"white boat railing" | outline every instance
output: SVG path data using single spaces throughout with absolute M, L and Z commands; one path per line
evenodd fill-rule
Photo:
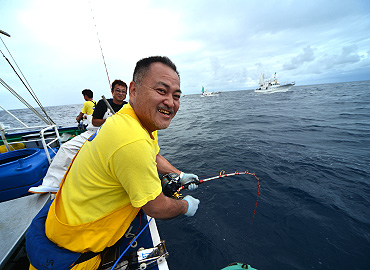
M 42 143 L 44 149 L 50 165 L 52 160 L 51 158 L 48 149 L 49 149 L 56 154 L 56 152 L 51 146 L 54 142 L 58 142 L 60 146 L 62 144 L 60 138 L 58 130 L 56 125 L 52 125 L 50 126 L 45 128 L 40 131 L 40 136 Z M 55 135 L 56 133 L 56 138 L 51 140 L 48 142 L 46 142 L 45 137 L 45 132 L 50 129 L 54 129 Z
M 32 129 L 36 131 L 30 135 L 34 134 L 34 136 L 39 133 L 39 136 L 34 139 L 30 139 L 21 138 L 23 139 L 18 141 L 12 142 L 8 142 L 5 134 L 9 134 L 9 130 L 15 131 L 21 129 L 19 128 L 11 128 L 6 130 L 1 124 L 0 126 L 0 132 L 1 138 L 4 144 L 4 145 L 8 152 L 16 149 L 11 145 L 20 143 L 27 144 L 35 144 L 40 145 L 37 143 L 41 141 L 42 147 L 46 154 L 49 164 L 50 164 L 52 160 L 49 153 L 49 149 L 56 154 L 56 152 L 52 145 L 56 143 L 56 144 L 60 146 L 62 144 L 58 129 L 56 125 L 51 125 L 46 127 L 44 126 L 27 127 L 27 129 Z M 39 128 L 43 128 L 39 132 L 37 131 Z M 52 132 L 48 133 L 45 132 L 52 130 Z M 21 128 L 23 131 L 25 128 Z M 34 146 L 40 148 L 40 147 Z
M 62 144 L 58 129 L 56 125 L 44 126 L 34 126 L 32 127 L 28 126 L 18 119 L 24 126 L 23 128 L 9 128 L 5 129 L 1 123 L 0 126 L 0 135 L 5 147 L 8 152 L 14 150 L 13 144 L 23 143 L 24 144 L 39 142 L 41 140 L 42 147 L 46 154 L 49 164 L 51 163 L 52 159 L 50 156 L 49 149 L 56 154 L 55 149 L 51 146 L 56 143 L 60 146 Z M 39 137 L 35 139 L 29 140 L 22 138 L 22 140 L 14 142 L 8 142 L 6 136 L 10 131 L 26 130 L 24 129 L 31 129 L 36 131 L 32 134 L 39 134 Z M 50 136 L 51 134 L 56 136 L 51 138 L 50 137 L 46 139 L 46 135 Z M 52 130 L 53 132 L 46 134 L 46 132 Z M 36 130 L 39 130 L 41 127 L 41 129 L 38 133 Z
M 6 139 L 5 134 L 5 130 L 2 126 L 0 122 L 0 133 L 1 131 L 0 135 L 2 139 L 6 149 L 7 149 L 8 153 L 10 150 L 11 152 L 9 144 Z
M 7 151 L 9 152 L 13 150 L 12 144 L 21 143 L 30 143 L 39 141 L 41 138 L 42 147 L 45 151 L 49 164 L 50 164 L 52 160 L 49 153 L 48 149 L 55 153 L 57 152 L 50 146 L 57 141 L 60 147 L 61 143 L 62 144 L 56 124 L 47 126 L 44 125 L 40 126 L 29 126 L 22 121 L 13 114 L 4 108 L 0 104 L 0 108 L 7 113 L 24 127 L 12 128 L 6 128 L 0 123 L 0 131 L 1 138 Z M 33 140 L 23 140 L 15 142 L 8 142 L 6 138 L 7 132 L 9 135 L 9 131 L 14 132 L 14 131 L 34 130 L 36 135 L 38 132 L 40 137 Z M 53 134 L 55 134 L 55 138 L 51 138 L 45 139 L 45 135 L 51 136 L 49 134 L 45 134 L 45 132 L 52 129 L 54 130 Z M 40 130 L 39 132 L 36 130 Z

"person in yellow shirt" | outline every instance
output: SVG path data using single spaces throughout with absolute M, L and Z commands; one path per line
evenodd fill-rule
M 41 211 L 32 222 L 26 237 L 26 248 L 31 264 L 30 269 L 41 269 L 50 262 L 59 263 L 65 259 L 65 266 L 74 266 L 70 269 L 98 269 L 101 259 L 100 252 L 114 245 L 122 238 L 132 222 L 141 209 L 149 216 L 159 219 L 169 219 L 181 215 L 194 216 L 198 208 L 199 200 L 188 195 L 182 200 L 176 200 L 163 194 L 172 194 L 167 190 L 168 182 L 160 180 L 158 173 L 171 176 L 172 180 L 191 189 L 195 189 L 199 181 L 196 175 L 182 172 L 170 164 L 159 152 L 157 130 L 167 128 L 179 109 L 181 95 L 179 74 L 173 62 L 168 57 L 156 56 L 142 59 L 137 62 L 129 89 L 130 102 L 114 115 L 107 119 L 94 135 L 89 138 L 76 155 L 65 175 L 54 201 Z M 90 252 L 97 253 L 91 258 L 75 265 L 78 256 L 73 254 L 84 254 Z M 47 244 L 40 242 L 41 237 L 46 239 Z M 62 248 L 60 252 L 50 252 L 57 248 Z M 71 253 L 64 254 L 66 250 Z
M 28 192 L 33 193 L 46 193 L 50 192 L 56 194 L 63 177 L 69 166 L 74 156 L 83 144 L 105 121 L 105 119 L 113 114 L 107 106 L 102 98 L 95 107 L 91 122 L 86 127 L 87 131 L 84 132 L 65 143 L 61 145 L 48 170 L 43 180 L 42 185 L 33 187 L 30 188 Z M 127 85 L 123 80 L 114 80 L 111 86 L 112 99 L 107 100 L 115 112 L 120 110 L 125 103 L 126 103 Z
M 93 114 L 96 103 L 93 99 L 93 92 L 89 89 L 84 89 L 82 92 L 82 94 L 85 100 L 83 107 L 81 111 L 77 117 L 76 116 L 76 120 L 78 123 L 84 118 L 85 114 L 86 116 L 91 118 L 92 115 Z M 90 120 L 89 122 L 91 122 L 91 120 L 92 119 L 87 119 Z

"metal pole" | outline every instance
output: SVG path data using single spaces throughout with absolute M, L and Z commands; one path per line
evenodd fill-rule
M 103 94 L 102 98 L 106 104 L 109 109 L 111 110 L 112 114 L 115 114 L 115 112 L 107 100 Z
M 1 108 L 10 115 L 18 121 L 27 128 L 30 128 L 28 126 L 15 116 L 7 110 L 0 105 Z

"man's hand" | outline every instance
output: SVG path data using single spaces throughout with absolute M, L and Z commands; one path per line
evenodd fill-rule
M 76 118 L 76 120 L 78 123 L 83 119 L 84 113 L 80 112 L 80 113 Z
M 186 195 L 183 200 L 187 201 L 188 203 L 188 209 L 185 215 L 191 217 L 189 216 L 194 216 L 198 208 L 200 201 L 197 199 L 196 199 L 189 195 Z
M 187 185 L 187 189 L 189 190 L 193 190 L 197 189 L 199 184 L 200 184 L 198 176 L 194 174 L 190 174 L 182 172 L 180 174 L 180 182 L 183 186 Z

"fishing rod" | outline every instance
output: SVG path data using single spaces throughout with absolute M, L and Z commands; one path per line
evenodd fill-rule
M 251 173 L 247 171 L 241 171 L 243 172 L 236 171 L 233 173 L 226 173 L 224 172 L 226 171 L 222 170 L 219 175 L 211 177 L 204 179 L 199 180 L 199 184 L 213 180 L 226 177 L 238 175 L 251 175 L 255 177 L 258 183 L 258 189 L 259 187 L 259 178 L 253 173 Z M 188 187 L 191 184 L 187 184 L 182 186 L 176 191 L 180 196 L 179 192 L 184 189 Z M 179 197 L 174 197 L 177 198 Z
M 252 219 L 252 223 L 254 218 L 257 206 L 260 190 L 259 178 L 253 173 L 246 171 L 241 171 L 243 172 L 236 171 L 233 173 L 226 173 L 224 172 L 226 171 L 222 170 L 219 175 L 200 180 L 199 179 L 199 184 L 201 184 L 209 181 L 226 177 L 234 176 L 239 175 L 252 175 L 257 181 L 257 188 L 258 186 L 257 193 L 257 197 L 255 206 Z M 178 188 L 176 192 L 174 192 L 173 197 L 177 199 L 182 199 L 183 197 L 181 193 L 180 195 L 180 191 L 188 187 L 191 184 L 187 184 Z
M 252 219 L 252 223 L 253 222 L 256 210 L 259 194 L 260 186 L 259 182 L 259 178 L 254 174 L 256 173 L 251 173 L 247 171 L 241 171 L 243 172 L 236 171 L 233 173 L 226 173 L 222 170 L 219 175 L 199 180 L 199 184 L 207 182 L 212 180 L 238 175 L 250 175 L 254 176 L 257 181 L 258 187 L 257 199 L 256 202 Z M 127 247 L 122 253 L 111 268 L 109 269 L 111 270 L 115 269 L 114 268 L 118 263 L 127 251 L 131 245 L 131 243 L 135 242 L 136 240 L 148 226 L 152 219 L 151 217 L 148 222 L 135 238 L 131 241 L 130 242 Z M 183 198 L 181 194 L 179 192 L 189 186 L 189 184 L 179 187 L 177 190 L 173 195 L 176 199 L 181 199 Z M 152 251 L 151 254 L 155 254 L 158 256 L 155 258 L 160 258 L 165 255 L 156 254 L 159 252 L 157 251 L 156 252 Z M 171 185 L 168 181 L 165 185 Z M 144 269 L 146 268 L 141 268 L 140 264 L 140 268 L 136 268 L 139 269 Z M 160 263 L 159 259 L 157 263 Z M 148 265 L 150 264 L 149 262 Z
M 98 41 L 100 48 L 103 61 L 106 73 L 109 85 L 110 88 L 111 84 L 107 67 L 105 59 L 101 42 L 99 36 L 99 34 L 95 20 L 94 14 L 93 11 L 91 2 L 89 0 L 90 7 L 92 18 L 95 28 L 97 36 Z
M 111 109 L 112 114 L 115 114 L 115 111 L 114 110 L 108 101 L 105 97 L 106 96 L 102 95 L 102 98 L 105 103 L 109 109 L 110 111 Z

